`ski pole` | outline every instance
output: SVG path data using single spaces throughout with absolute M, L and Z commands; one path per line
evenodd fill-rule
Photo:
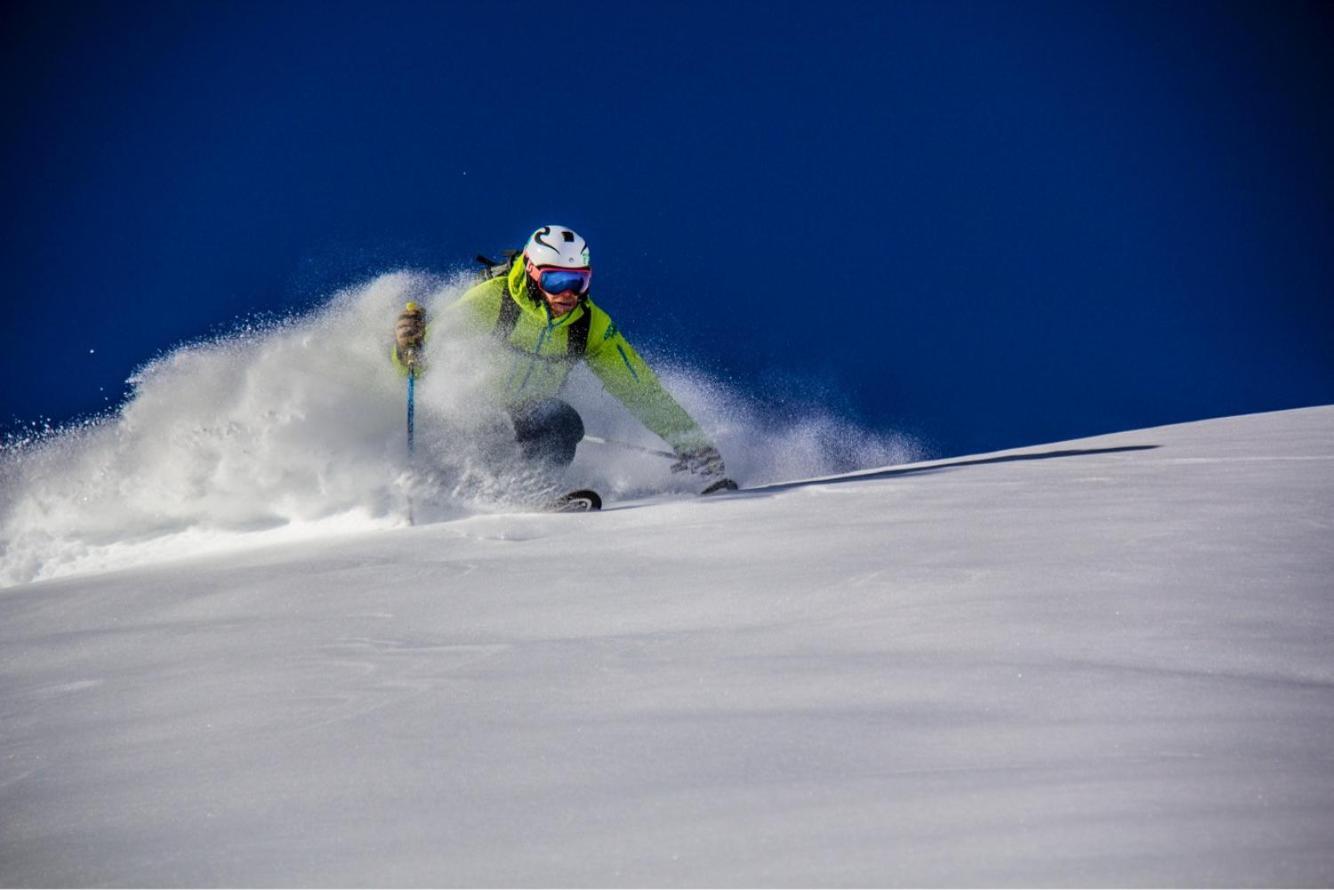
M 414 437 L 415 391 L 415 381 L 416 373 L 415 362 L 409 365 L 407 391 L 407 410 L 406 414 L 407 428 L 407 446 L 410 463 L 414 461 L 415 442 Z M 415 509 L 412 495 L 409 489 L 407 496 L 408 524 L 415 527 Z
M 405 351 L 403 358 L 407 367 L 406 431 L 407 439 L 407 449 L 410 462 L 415 462 L 415 385 L 418 368 L 418 359 L 417 350 L 420 340 Z M 410 487 L 407 493 L 407 519 L 410 526 L 415 525 L 415 508 Z M 421 313 L 420 307 L 414 302 L 408 302 L 404 312 L 420 317 Z
M 616 440 L 611 440 L 596 436 L 584 435 L 584 441 L 662 457 L 674 460 L 679 460 L 680 456 L 672 452 L 650 448 Z M 738 484 L 730 478 L 722 477 L 709 485 L 699 494 L 706 495 L 739 490 Z
M 408 373 L 406 425 L 408 452 L 411 457 L 415 451 L 415 383 L 418 367 L 418 357 L 417 353 L 421 337 L 420 327 L 423 313 L 420 306 L 414 302 L 408 302 L 400 319 L 400 324 L 407 319 L 413 319 L 418 326 L 415 340 L 411 346 L 402 350 L 401 357 L 406 365 Z
M 641 446 L 617 440 L 611 440 L 597 436 L 585 435 L 583 440 L 596 444 L 621 448 L 627 450 L 654 455 L 674 460 L 679 459 L 679 455 L 673 452 Z
M 407 429 L 407 442 L 409 457 L 415 454 L 414 422 L 415 416 L 415 386 L 416 370 L 414 361 L 409 367 L 407 390 L 407 413 L 406 417 Z

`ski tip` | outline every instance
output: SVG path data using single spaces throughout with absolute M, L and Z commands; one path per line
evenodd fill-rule
M 569 492 L 557 499 L 550 508 L 554 512 L 593 512 L 602 510 L 602 500 L 598 492 L 586 489 Z
M 714 482 L 700 492 L 701 497 L 722 492 L 738 491 L 739 487 L 737 483 L 729 478 L 724 478 Z

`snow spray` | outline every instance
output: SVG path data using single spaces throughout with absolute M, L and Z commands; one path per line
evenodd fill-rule
M 481 472 L 484 443 L 513 439 L 507 417 L 485 399 L 485 381 L 501 350 L 481 354 L 428 339 L 422 356 L 426 371 L 413 382 L 415 461 L 407 461 L 403 441 L 404 380 L 390 362 L 393 325 L 406 300 L 420 302 L 432 318 L 476 281 L 472 276 L 395 272 L 344 290 L 307 315 L 265 325 L 247 325 L 227 336 L 175 348 L 133 374 L 131 395 L 118 412 L 0 448 L 0 586 L 219 551 L 232 547 L 407 525 L 409 501 L 416 505 L 418 521 L 440 521 L 504 507 L 503 487 L 525 481 Z M 645 349 L 668 389 L 718 443 L 732 476 L 749 485 L 901 462 L 915 457 L 914 445 L 902 437 L 876 434 L 815 408 L 775 413 L 759 398 Z M 567 473 L 568 486 L 594 488 L 611 499 L 695 492 L 698 480 L 669 472 L 667 460 L 585 443 Z M 581 366 L 562 394 L 579 412 L 591 434 L 661 449 L 664 445 L 647 431 Z

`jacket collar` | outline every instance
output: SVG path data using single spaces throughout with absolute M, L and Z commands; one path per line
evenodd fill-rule
M 560 318 L 552 318 L 548 307 L 526 273 L 524 257 L 520 254 L 515 259 L 507 275 L 508 294 L 520 307 L 525 314 L 531 315 L 543 324 L 550 324 L 554 327 L 560 327 L 570 323 L 582 314 L 590 311 L 588 295 L 582 296 L 575 308 Z

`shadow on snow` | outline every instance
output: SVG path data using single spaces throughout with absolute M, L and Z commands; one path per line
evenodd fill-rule
M 933 474 L 972 466 L 1093 455 L 1143 451 L 1157 449 L 1159 445 L 1133 445 L 1091 449 L 1065 449 L 1053 451 L 1007 455 L 992 457 L 935 462 L 927 466 L 892 467 L 879 470 L 806 480 L 763 485 L 743 489 L 727 497 L 769 494 L 816 485 L 828 485 L 876 480 L 904 476 Z

